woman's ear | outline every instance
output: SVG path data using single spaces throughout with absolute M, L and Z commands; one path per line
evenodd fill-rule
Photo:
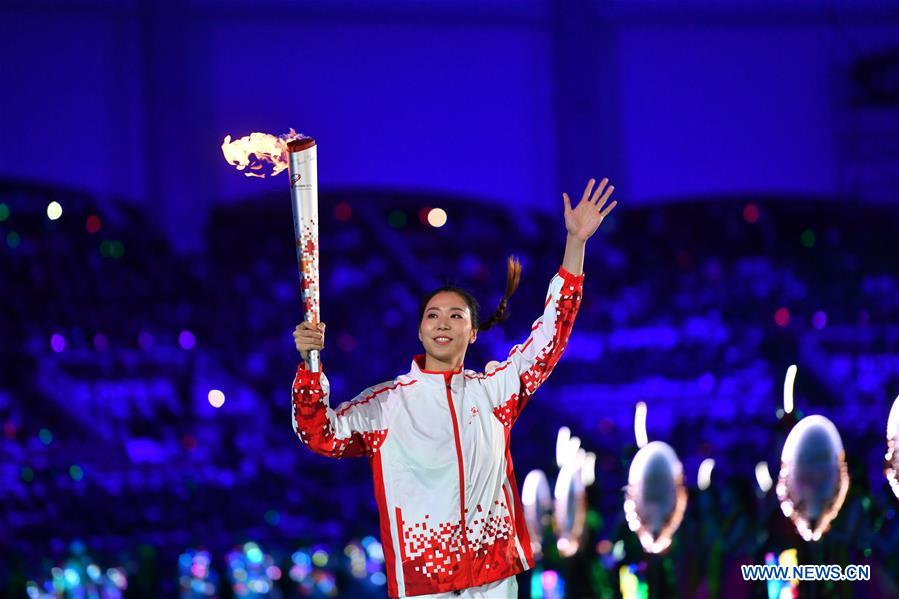
M 471 332 L 469 345 L 470 344 L 472 344 L 476 341 L 477 337 L 477 329 L 473 328 Z

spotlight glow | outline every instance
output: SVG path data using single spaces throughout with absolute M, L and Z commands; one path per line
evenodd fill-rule
M 62 207 L 58 202 L 54 201 L 48 205 L 46 210 L 47 216 L 50 220 L 56 220 L 60 218 L 63 212 Z
M 556 451 L 556 462 L 558 467 L 561 467 L 565 463 L 567 456 L 567 452 L 571 436 L 569 427 L 561 427 L 558 432 L 557 436 Z
M 213 389 L 208 392 L 208 400 L 211 405 L 216 408 L 220 408 L 224 404 L 225 400 L 225 396 L 223 392 L 217 389 Z
M 704 490 L 708 489 L 710 485 L 712 472 L 716 462 L 711 458 L 707 458 L 700 464 L 697 475 L 697 485 L 700 490 Z
M 792 413 L 794 406 L 793 388 L 797 372 L 797 366 L 794 364 L 788 367 L 785 378 L 783 391 L 784 409 L 784 413 Z
M 757 464 L 755 468 L 755 476 L 759 487 L 763 493 L 767 493 L 771 488 L 773 484 L 773 481 L 770 475 L 767 462 L 762 461 Z
M 581 474 L 582 482 L 585 487 L 592 485 L 595 481 L 595 471 L 596 455 L 592 452 L 586 452 L 585 454 L 583 463 L 581 467 Z
M 646 428 L 647 407 L 646 403 L 641 401 L 637 403 L 635 410 L 634 423 L 634 427 L 636 442 L 638 447 L 641 448 L 648 443 L 648 438 Z

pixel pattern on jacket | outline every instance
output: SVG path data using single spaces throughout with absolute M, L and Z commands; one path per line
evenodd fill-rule
M 390 597 L 402 597 L 451 591 L 490 583 L 533 567 L 534 561 L 514 473 L 509 444 L 511 428 L 534 392 L 546 379 L 564 351 L 582 298 L 583 279 L 562 269 L 551 279 L 542 315 L 534 323 L 527 340 L 513 347 L 505 361 L 486 374 L 460 368 L 449 373 L 424 370 L 424 355 L 416 356 L 408 373 L 368 389 L 334 409 L 330 408 L 329 383 L 324 373 L 310 373 L 301 362 L 292 385 L 292 424 L 300 440 L 316 453 L 335 458 L 367 456 L 371 462 Z

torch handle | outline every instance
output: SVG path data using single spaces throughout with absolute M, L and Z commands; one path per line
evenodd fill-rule
M 288 143 L 290 184 L 297 258 L 301 285 L 301 298 L 304 316 L 304 320 L 316 324 L 320 321 L 319 288 L 318 192 L 317 179 L 317 148 L 313 139 L 306 138 Z M 309 352 L 308 365 L 311 372 L 319 372 L 321 367 L 318 349 Z

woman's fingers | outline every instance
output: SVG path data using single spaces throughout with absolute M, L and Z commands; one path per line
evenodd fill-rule
M 617 201 L 612 201 L 611 203 L 602 210 L 601 209 L 600 216 L 604 219 L 617 205 Z
M 588 182 L 581 199 L 581 202 L 587 201 L 590 196 L 592 190 L 595 183 L 595 179 L 591 178 Z
M 302 353 L 311 350 L 321 350 L 324 346 L 324 333 L 325 327 L 324 323 L 313 324 L 307 321 L 296 326 L 292 334 L 294 338 L 296 348 Z
M 608 178 L 603 178 L 598 185 L 593 193 L 592 197 L 590 198 L 590 202 L 596 206 L 597 204 L 597 200 L 602 193 L 608 182 Z
M 613 185 L 610 185 L 595 204 L 597 209 L 602 210 L 604 206 L 615 189 Z

